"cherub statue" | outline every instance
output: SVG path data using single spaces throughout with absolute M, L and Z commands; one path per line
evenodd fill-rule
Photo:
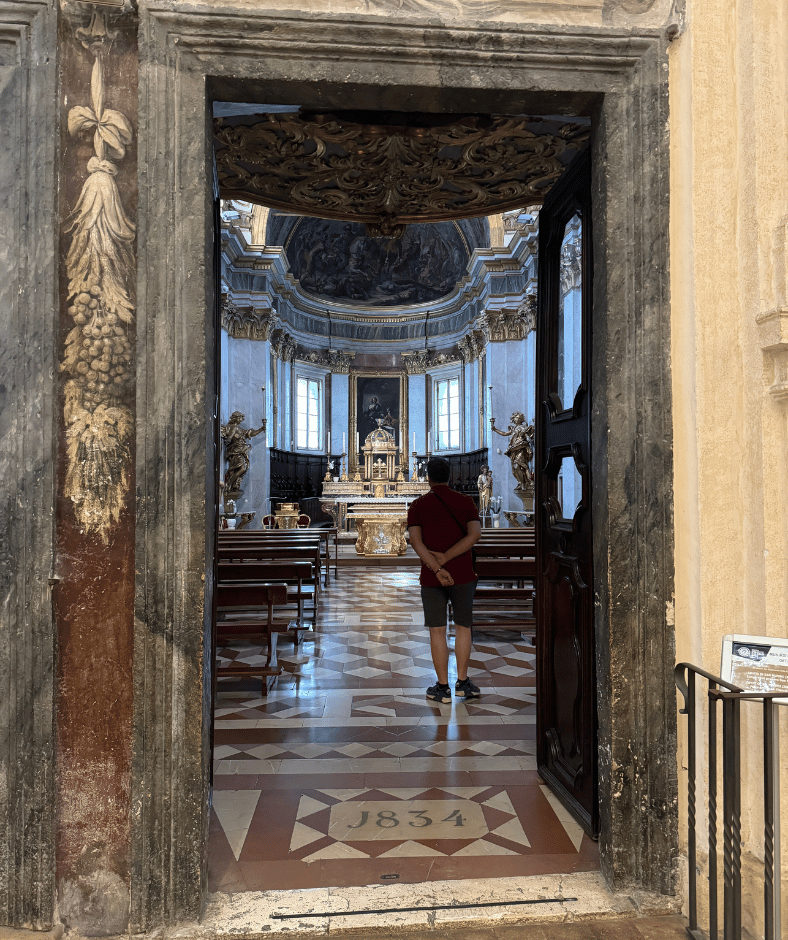
M 515 411 L 510 418 L 511 423 L 506 431 L 502 431 L 495 427 L 495 417 L 490 418 L 491 429 L 496 433 L 502 436 L 511 438 L 505 453 L 510 459 L 513 474 L 518 484 L 517 488 L 522 490 L 531 489 L 533 484 L 533 473 L 531 466 L 534 454 L 534 426 L 526 424 L 523 412 Z
M 258 429 L 246 429 L 239 427 L 245 417 L 243 413 L 235 411 L 231 416 L 227 424 L 221 426 L 221 435 L 225 445 L 225 451 L 228 467 L 225 477 L 225 497 L 236 498 L 241 495 L 240 483 L 249 468 L 250 464 L 248 455 L 251 449 L 250 439 L 265 431 L 265 423 Z

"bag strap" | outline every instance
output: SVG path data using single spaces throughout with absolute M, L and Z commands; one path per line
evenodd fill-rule
M 435 495 L 448 511 L 452 519 L 458 527 L 463 532 L 463 537 L 468 534 L 467 531 L 467 527 L 463 527 L 459 522 L 453 512 L 449 506 L 438 494 L 434 488 L 430 491 Z

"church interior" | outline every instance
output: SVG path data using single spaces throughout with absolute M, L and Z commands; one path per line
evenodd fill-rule
M 220 394 L 222 501 L 219 511 L 219 590 L 212 813 L 208 848 L 210 889 L 225 892 L 368 884 L 390 879 L 401 883 L 594 871 L 600 867 L 596 842 L 537 773 L 534 583 L 534 453 L 538 215 L 544 196 L 588 140 L 588 118 L 494 118 L 515 155 L 494 171 L 516 177 L 522 204 L 501 212 L 429 221 L 438 201 L 421 200 L 422 219 L 366 218 L 360 197 L 326 219 L 311 198 L 319 194 L 319 170 L 301 153 L 304 181 L 304 215 L 284 205 L 275 183 L 261 183 L 273 143 L 296 127 L 333 145 L 384 136 L 372 122 L 385 120 L 389 141 L 408 141 L 419 116 L 400 116 L 400 129 L 389 115 L 306 117 L 294 109 L 216 103 L 214 122 L 221 189 Z M 426 463 L 434 455 L 449 461 L 451 488 L 474 499 L 482 522 L 470 677 L 483 689 L 480 698 L 446 705 L 425 699 L 424 689 L 436 678 L 419 593 L 420 562 L 407 538 L 407 507 L 427 491 Z M 573 397 L 580 373 L 581 219 L 573 216 L 561 245 L 562 393 Z M 273 606 L 283 635 L 237 636 L 239 577 L 291 581 L 286 605 Z M 468 148 L 445 148 L 478 129 L 430 116 L 456 177 L 472 178 Z M 558 499 L 570 519 L 581 497 L 581 477 L 569 459 L 558 470 Z M 401 190 L 413 197 L 427 157 L 423 152 Z M 304 598 L 292 598 L 298 561 L 305 567 Z
M 392 934 L 420 927 L 431 936 L 609 936 L 654 940 L 669 920 L 675 934 L 777 937 L 788 918 L 788 872 L 778 822 L 788 811 L 785 692 L 762 691 L 785 679 L 788 584 L 788 15 L 768 0 L 213 0 L 0 0 L 1 256 L 0 379 L 0 922 L 13 938 Z M 404 521 L 425 492 L 427 460 L 446 459 L 454 499 L 472 501 L 481 516 L 470 677 L 481 695 L 440 704 L 425 693 L 437 676 L 419 591 L 419 564 Z M 449 616 L 448 641 L 461 648 L 467 636 Z

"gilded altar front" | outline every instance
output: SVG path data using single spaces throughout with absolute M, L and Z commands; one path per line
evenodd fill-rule
M 378 427 L 368 434 L 361 449 L 362 464 L 355 465 L 350 479 L 324 482 L 321 503 L 323 510 L 332 517 L 338 529 L 345 530 L 354 525 L 359 534 L 356 545 L 357 553 L 367 555 L 379 554 L 400 555 L 406 551 L 405 532 L 408 504 L 430 489 L 428 484 L 407 479 L 407 457 L 400 454 L 392 433 L 383 426 L 383 420 L 377 419 Z

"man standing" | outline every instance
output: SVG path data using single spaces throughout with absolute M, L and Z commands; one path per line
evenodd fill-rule
M 451 703 L 451 690 L 448 684 L 447 603 L 451 601 L 456 632 L 455 651 L 458 678 L 455 687 L 456 696 L 467 699 L 478 698 L 481 690 L 467 677 L 472 642 L 473 602 L 476 580 L 470 547 L 481 537 L 481 526 L 478 513 L 472 499 L 449 488 L 450 466 L 446 460 L 435 457 L 427 462 L 427 480 L 431 491 L 411 504 L 408 514 L 410 543 L 422 561 L 420 580 L 425 622 L 430 631 L 431 653 L 438 681 L 427 690 L 427 698 L 444 704 Z

